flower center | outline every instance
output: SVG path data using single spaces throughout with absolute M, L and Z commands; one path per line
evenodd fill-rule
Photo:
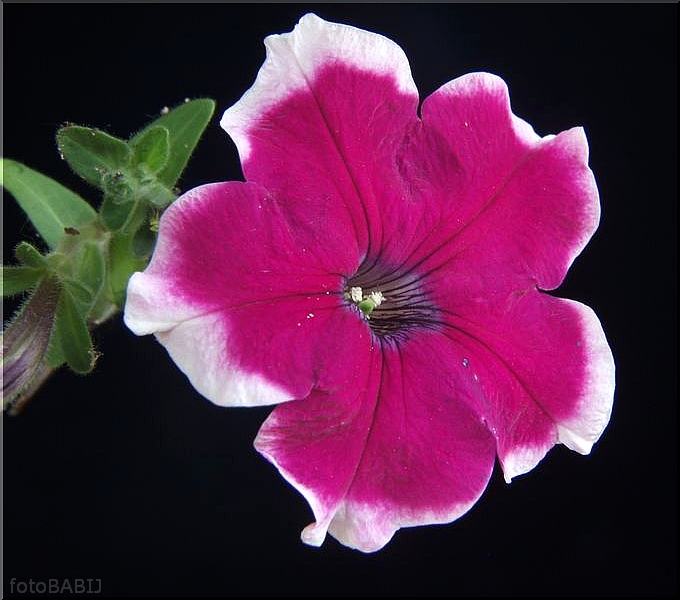
M 420 328 L 438 328 L 440 323 L 439 312 L 422 287 L 422 278 L 415 273 L 401 269 L 389 268 L 372 261 L 365 261 L 356 274 L 347 280 L 344 295 L 347 302 L 358 310 L 373 332 L 379 336 L 396 340 L 405 340 L 412 330 Z

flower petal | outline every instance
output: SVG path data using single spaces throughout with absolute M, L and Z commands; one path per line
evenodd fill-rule
M 267 57 L 253 87 L 223 116 L 222 124 L 237 144 L 248 183 L 205 186 L 183 197 L 163 218 L 158 246 L 149 269 L 131 279 L 125 320 L 136 333 L 155 333 L 201 393 L 218 403 L 232 405 L 270 404 L 297 398 L 274 409 L 258 434 L 255 445 L 307 499 L 317 520 L 302 532 L 303 541 L 319 546 L 328 532 L 346 545 L 369 552 L 383 547 L 400 527 L 449 522 L 466 512 L 483 492 L 497 451 L 507 480 L 531 469 L 557 441 L 586 454 L 608 424 L 613 398 L 615 365 L 595 313 L 581 304 L 551 297 L 536 288 L 554 289 L 599 224 L 599 194 L 588 165 L 588 146 L 581 128 L 542 138 L 512 113 L 505 84 L 495 76 L 478 72 L 449 82 L 424 102 L 421 121 L 416 115 L 417 93 L 406 58 L 397 45 L 381 36 L 306 15 L 292 33 L 266 38 Z M 388 285 L 386 295 L 406 287 L 419 299 L 384 314 L 396 328 L 400 309 L 410 320 L 403 337 L 378 337 L 342 295 L 347 281 L 359 268 L 368 288 Z
M 254 85 L 239 102 L 225 112 L 221 124 L 236 142 L 247 180 L 259 182 L 286 199 L 288 210 L 313 222 L 320 215 L 333 219 L 333 227 L 350 227 L 363 252 L 377 252 L 380 245 L 382 223 L 376 203 L 382 198 L 394 202 L 394 197 L 384 198 L 384 164 L 393 165 L 394 146 L 407 125 L 416 122 L 417 92 L 406 56 L 395 43 L 379 35 L 349 26 L 326 22 L 311 13 L 302 18 L 291 34 L 269 36 L 265 41 L 267 56 Z
M 255 441 L 255 448 L 275 465 L 283 476 L 302 493 L 312 508 L 316 521 L 302 532 L 303 542 L 317 546 L 322 544 L 331 521 L 351 481 L 362 454 L 371 421 L 379 386 L 380 353 L 373 345 L 372 336 L 367 335 L 346 348 L 347 360 L 337 362 L 333 380 L 327 379 L 325 386 L 313 389 L 308 397 L 277 407 L 263 424 Z
M 502 300 L 498 296 L 484 301 L 460 295 L 445 308 L 445 334 L 459 349 L 458 364 L 462 365 L 473 397 L 475 409 L 497 438 L 498 452 L 507 480 L 531 470 L 557 441 L 583 454 L 588 454 L 608 423 L 612 407 L 615 382 L 613 358 L 598 319 L 590 308 L 577 302 L 556 298 L 534 289 L 510 294 Z
M 483 73 L 476 73 L 459 78 L 442 87 L 423 103 L 423 127 L 416 142 L 406 149 L 409 167 L 405 175 L 406 179 L 422 181 L 419 192 L 426 202 L 434 205 L 429 212 L 438 216 L 436 222 L 431 221 L 407 261 L 410 267 L 426 272 L 458 256 L 457 267 L 486 274 L 493 286 L 522 287 L 535 282 L 544 289 L 553 289 L 559 286 L 573 260 L 581 251 L 597 227 L 600 213 L 598 192 L 592 173 L 588 167 L 588 145 L 582 129 L 576 128 L 555 136 L 540 139 L 528 125 L 512 114 L 506 85 L 499 77 Z
M 338 349 L 326 341 L 334 335 L 340 344 L 337 328 L 352 335 L 361 324 L 337 325 L 338 309 L 342 305 L 343 273 L 357 263 L 357 246 L 339 237 L 337 248 L 330 236 L 325 247 L 310 245 L 306 228 L 291 224 L 277 199 L 255 184 L 233 182 L 203 186 L 186 194 L 168 209 L 161 219 L 159 238 L 151 263 L 145 272 L 134 274 L 129 283 L 124 322 L 137 334 L 155 333 L 200 393 L 222 405 L 250 405 L 275 403 L 308 394 L 312 385 L 322 377 L 317 374 Z
M 303 541 L 317 545 L 321 544 L 327 530 L 343 544 L 368 552 L 377 550 L 386 544 L 400 527 L 450 522 L 462 515 L 475 503 L 485 487 L 493 467 L 494 441 L 485 426 L 469 407 L 470 399 L 446 366 L 441 347 L 452 345 L 442 336 L 423 332 L 400 347 L 385 342 L 366 360 L 360 360 L 361 374 L 355 370 L 356 383 L 323 397 L 318 394 L 304 400 L 277 407 L 263 426 L 255 445 L 309 501 L 317 521 L 303 531 Z M 445 375 L 432 377 L 432 372 Z

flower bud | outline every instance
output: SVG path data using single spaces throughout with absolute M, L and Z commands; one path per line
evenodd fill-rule
M 39 284 L 29 299 L 20 310 L 10 325 L 2 333 L 2 354 L 1 359 L 3 371 L 2 385 L 3 409 L 13 407 L 26 393 L 35 388 L 34 383 L 44 379 L 46 372 L 44 361 L 55 319 L 56 308 L 59 295 L 59 283 L 50 277 Z

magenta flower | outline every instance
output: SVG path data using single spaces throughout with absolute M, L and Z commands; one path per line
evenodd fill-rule
M 557 442 L 586 455 L 609 421 L 614 391 L 614 361 L 598 319 L 589 307 L 543 293 L 559 287 L 568 269 L 598 226 L 599 202 L 582 128 L 542 138 L 511 112 L 507 89 L 501 78 L 481 72 L 451 80 L 423 102 L 418 116 L 418 95 L 405 54 L 390 39 L 351 27 L 328 23 L 310 13 L 290 33 L 266 38 L 267 58 L 252 88 L 223 115 L 222 125 L 237 145 L 247 181 L 209 184 L 186 193 L 162 217 L 157 247 L 148 269 L 131 278 L 124 320 L 137 335 L 154 333 L 199 392 L 221 406 L 277 405 L 258 433 L 255 446 L 310 503 L 316 521 L 302 531 L 303 541 L 320 546 L 327 532 L 348 546 L 371 552 L 383 547 L 400 527 L 451 522 L 466 512 L 485 490 L 497 454 L 507 481 L 532 469 Z

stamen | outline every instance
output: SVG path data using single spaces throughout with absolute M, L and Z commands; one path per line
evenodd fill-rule
M 375 307 L 378 307 L 384 300 L 385 299 L 381 291 L 372 291 L 369 297 L 375 305 Z
M 358 309 L 376 335 L 398 340 L 408 337 L 408 332 L 416 328 L 436 328 L 440 326 L 439 311 L 423 290 L 423 278 L 414 272 L 385 267 L 379 263 L 371 262 L 369 267 L 362 268 L 349 280 L 344 296 Z
M 356 286 L 350 288 L 349 292 L 344 293 L 345 298 L 352 301 L 360 310 L 366 319 L 370 319 L 370 315 L 374 309 L 380 305 L 384 301 L 384 297 L 380 291 L 373 291 L 364 299 L 362 287 Z

